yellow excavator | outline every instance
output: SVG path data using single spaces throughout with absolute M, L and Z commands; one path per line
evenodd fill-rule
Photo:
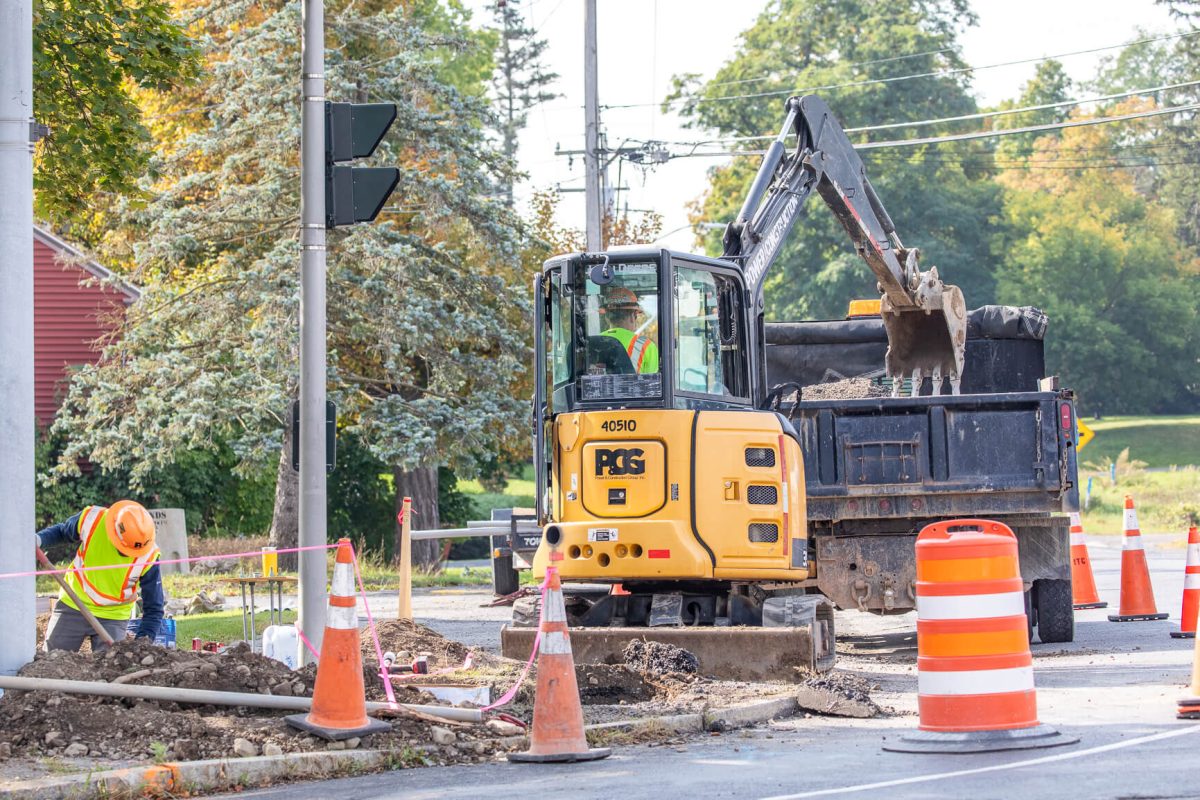
M 808 531 L 802 441 L 780 405 L 798 387 L 767 385 L 762 286 L 805 202 L 815 191 L 827 203 L 878 280 L 889 345 L 885 365 L 896 386 L 947 379 L 956 395 L 963 365 L 966 315 L 962 293 L 918 266 L 918 251 L 903 246 L 849 139 L 825 103 L 814 95 L 788 99 L 785 125 L 769 149 L 736 220 L 724 232 L 724 254 L 717 258 L 646 247 L 550 258 L 535 281 L 535 466 L 542 537 L 532 568 L 539 579 L 552 564 L 566 583 L 579 585 L 568 597 L 576 657 L 603 661 L 634 637 L 677 643 L 696 654 L 706 672 L 752 677 L 778 675 L 798 667 L 822 671 L 834 665 L 833 604 L 817 590 Z M 502 636 L 505 652 L 528 652 L 537 613 L 519 606 Z

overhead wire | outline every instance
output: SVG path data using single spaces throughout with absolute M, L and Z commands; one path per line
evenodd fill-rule
M 1200 34 L 1200 29 L 1140 39 L 1135 41 L 1039 57 L 1014 60 L 985 65 L 923 72 L 905 75 L 870 79 L 784 90 L 776 90 L 735 95 L 721 95 L 714 97 L 695 97 L 685 98 L 698 103 L 718 102 L 800 94 L 878 84 L 884 84 L 930 77 L 944 77 L 996 68 L 1042 62 L 1062 58 L 1120 49 L 1143 44 L 1189 37 Z M 605 105 L 604 109 L 638 108 L 650 105 L 669 105 L 686 99 L 681 98 L 659 104 L 619 104 Z
M 844 129 L 847 134 L 903 128 L 920 127 L 946 123 L 987 119 L 996 117 L 1096 103 L 1196 86 L 1200 86 L 1200 80 L 1189 81 L 1121 92 L 1101 96 L 971 114 L 912 121 L 887 123 L 849 128 Z M 683 141 L 669 141 L 663 143 L 681 146 L 689 146 L 733 142 L 772 140 L 778 137 L 776 133 L 749 136 L 715 137 L 701 140 Z

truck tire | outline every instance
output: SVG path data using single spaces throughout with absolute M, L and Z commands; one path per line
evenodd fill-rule
M 493 557 L 492 562 L 493 577 L 492 581 L 494 593 L 498 596 L 506 596 L 515 592 L 519 589 L 519 574 L 513 567 L 513 559 L 510 555 L 502 557 Z
M 1074 641 L 1074 614 L 1071 582 L 1067 580 L 1055 579 L 1034 580 L 1033 589 L 1033 600 L 1036 610 L 1037 625 L 1039 638 L 1042 643 L 1062 643 Z

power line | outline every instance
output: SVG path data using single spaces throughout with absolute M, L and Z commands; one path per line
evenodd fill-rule
M 1200 109 L 1200 104 L 1189 104 L 1122 115 L 1076 120 L 1018 128 L 912 139 L 862 143 L 854 145 L 856 150 L 865 151 L 886 148 L 902 147 L 990 138 L 1118 122 L 1196 110 Z M 765 155 L 767 151 L 762 149 L 711 152 L 695 152 L 687 154 L 678 154 L 673 157 L 712 157 L 758 155 Z
M 1062 58 L 1124 48 L 1154 42 L 1183 38 L 1200 34 L 1200 29 L 1138 40 L 1131 42 L 1088 49 L 1035 58 L 1029 58 L 997 63 L 975 67 L 968 67 L 857 81 L 802 88 L 793 90 L 777 90 L 737 95 L 723 95 L 715 97 L 690 97 L 693 102 L 718 102 L 779 96 L 792 95 L 877 84 L 884 84 L 929 77 L 944 77 L 1002 67 L 1042 62 Z M 604 106 L 606 109 L 635 108 L 657 105 L 669 105 L 669 103 L 657 104 L 621 104 Z
M 1014 114 L 1061 108 L 1155 93 L 1200 85 L 1199 80 L 1134 90 L 1095 97 L 979 113 L 906 122 L 899 122 L 849 128 L 844 129 L 847 134 L 900 128 L 919 127 L 944 123 L 985 119 Z M 695 146 L 719 143 L 749 141 L 772 140 L 778 137 L 775 133 L 754 136 L 718 137 L 704 140 L 667 142 L 679 146 Z

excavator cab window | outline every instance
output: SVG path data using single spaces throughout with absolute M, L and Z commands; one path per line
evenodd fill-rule
M 740 285 L 732 275 L 706 269 L 675 265 L 674 270 L 675 339 L 676 343 L 675 378 L 675 393 L 685 396 L 699 395 L 724 401 L 744 400 L 749 397 Z

